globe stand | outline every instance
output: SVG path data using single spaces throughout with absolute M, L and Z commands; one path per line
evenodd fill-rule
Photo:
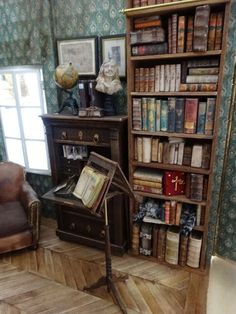
M 60 113 L 67 107 L 69 107 L 71 110 L 73 115 L 78 115 L 79 108 L 78 105 L 77 101 L 73 96 L 73 91 L 65 90 L 63 88 L 63 91 L 67 93 L 68 95 L 69 93 L 69 97 L 64 100 L 58 111 L 58 113 Z

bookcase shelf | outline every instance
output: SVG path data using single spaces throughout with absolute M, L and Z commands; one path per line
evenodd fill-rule
M 179 59 L 183 59 L 203 57 L 220 56 L 221 54 L 221 50 L 213 50 L 215 51 L 197 52 L 188 52 L 171 54 L 164 54 L 139 56 L 133 56 L 130 58 L 132 62 L 133 61 L 142 61 L 155 60 L 158 62 L 159 60 L 163 60 L 174 59 L 174 60 Z
M 127 8 L 122 12 L 126 15 L 127 27 L 127 80 L 129 151 L 129 180 L 136 194 L 140 197 L 140 201 L 130 203 L 130 217 L 137 217 L 150 200 L 162 208 L 162 221 L 163 214 L 172 216 L 172 225 L 174 225 L 171 206 L 177 203 L 184 213 L 191 209 L 196 215 L 196 219 L 201 219 L 201 225 L 193 227 L 193 231 L 189 236 L 188 243 L 185 247 L 187 252 L 193 235 L 199 246 L 199 264 L 191 267 L 185 265 L 177 259 L 182 268 L 191 271 L 204 271 L 207 265 L 206 260 L 206 248 L 208 232 L 208 222 L 210 213 L 213 174 L 217 141 L 218 121 L 221 103 L 223 72 L 230 7 L 230 0 L 185 0 L 133 8 L 134 0 L 127 0 Z M 142 239 L 138 236 L 143 233 L 142 227 L 152 230 L 152 245 L 160 246 L 155 242 L 161 228 L 155 231 L 154 224 L 148 223 L 149 227 L 140 224 L 137 232 L 136 220 L 130 220 L 130 227 L 130 250 L 143 259 L 146 253 L 142 245 Z M 166 196 L 162 189 L 173 188 L 167 177 L 173 175 L 172 182 L 180 178 L 177 174 L 182 174 L 186 184 L 185 194 Z M 198 41 L 194 39 L 199 10 L 205 10 L 209 16 L 209 20 L 199 21 L 206 24 L 204 29 L 211 30 L 211 38 L 207 33 Z M 205 102 L 208 107 L 211 102 L 214 109 L 212 113 L 210 132 L 207 131 L 205 119 L 209 117 L 205 112 L 203 129 L 197 127 L 201 124 L 200 109 L 200 104 Z M 194 153 L 190 155 L 186 153 L 185 157 L 192 160 L 188 163 L 181 164 L 174 154 L 178 153 L 180 143 L 191 148 Z M 150 24 L 157 25 L 162 29 L 163 38 L 160 34 L 159 46 L 155 47 L 155 39 L 157 43 L 159 34 L 148 42 L 146 35 L 156 36 L 150 33 L 145 32 L 145 26 L 150 28 Z M 158 254 L 153 260 L 150 256 L 146 258 L 162 263 L 166 260 L 167 234 L 173 232 L 166 223 L 166 234 L 164 251 L 160 260 Z M 181 102 L 183 118 L 182 127 L 177 129 L 175 120 L 178 114 L 176 105 L 178 101 L 178 107 Z M 202 168 L 193 163 L 199 158 L 207 160 L 209 166 Z M 192 193 L 200 193 L 199 201 L 193 201 Z M 181 253 L 183 243 L 179 235 L 179 257 Z M 168 124 L 163 127 L 161 119 L 162 113 Z M 190 121 L 185 117 L 188 115 L 196 118 Z M 203 48 L 202 38 L 208 38 Z M 186 252 L 186 265 L 189 265 Z M 189 103 L 194 103 L 190 110 Z M 169 126 L 168 119 L 173 119 Z M 168 150 L 167 146 L 172 152 L 171 156 Z M 152 246 L 151 255 L 155 251 Z M 211 80 L 206 79 L 212 74 Z M 162 112 L 162 106 L 167 110 Z M 174 112 L 175 119 L 170 114 Z M 203 156 L 203 146 L 206 150 Z M 167 224 L 169 219 L 164 217 Z M 200 24 L 198 30 L 202 32 Z M 163 154 L 169 158 L 164 159 Z M 176 145 L 174 150 L 171 145 Z M 167 162 L 171 160 L 174 164 Z M 212 24 L 214 30 L 212 34 Z
M 207 169 L 203 169 L 201 168 L 184 166 L 172 164 L 164 164 L 155 162 L 147 163 L 135 162 L 135 160 L 132 164 L 137 167 L 145 167 L 158 169 L 171 170 L 182 171 L 192 173 L 198 173 L 208 175 L 212 172 L 211 171 Z
M 198 134 L 177 133 L 165 132 L 159 132 L 141 131 L 132 130 L 131 133 L 131 134 L 135 135 L 150 136 L 170 137 L 184 138 L 199 139 L 213 139 L 213 137 L 212 135 Z

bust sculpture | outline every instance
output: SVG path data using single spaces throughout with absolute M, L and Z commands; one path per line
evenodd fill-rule
M 106 59 L 101 66 L 98 77 L 97 76 L 96 82 L 97 80 L 96 90 L 103 93 L 110 95 L 112 95 L 122 89 L 121 83 L 119 78 L 118 69 L 117 65 L 113 59 Z

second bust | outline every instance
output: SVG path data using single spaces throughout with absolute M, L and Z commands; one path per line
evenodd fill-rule
M 96 80 L 97 81 L 96 90 L 103 93 L 111 95 L 117 92 L 122 89 L 122 86 L 119 77 L 118 68 L 114 60 L 112 59 L 106 59 L 101 66 L 100 69 L 98 76 Z

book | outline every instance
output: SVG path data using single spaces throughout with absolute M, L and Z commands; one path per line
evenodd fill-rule
M 164 172 L 163 181 L 163 190 L 164 194 L 168 196 L 175 195 L 181 195 L 185 193 L 185 173 L 180 171 L 166 171 Z
M 218 75 L 213 75 L 208 74 L 204 75 L 187 75 L 186 79 L 186 83 L 217 83 L 218 81 Z
M 167 92 L 170 90 L 170 66 L 169 64 L 165 64 L 164 67 L 164 91 Z
M 133 98 L 132 103 L 132 126 L 134 130 L 142 130 L 142 99 L 140 98 Z
M 173 200 L 171 200 L 170 203 L 170 216 L 169 223 L 173 225 L 176 224 L 176 210 L 177 202 Z
M 145 68 L 141 67 L 140 69 L 139 67 L 139 76 L 140 74 L 139 79 L 139 90 L 140 92 L 144 92 L 145 90 L 145 76 L 144 74 Z
M 192 134 L 196 133 L 197 119 L 198 107 L 198 103 L 199 99 L 197 98 L 186 98 L 185 103 L 185 110 L 184 125 L 184 129 L 185 133 Z
M 166 243 L 166 237 L 167 227 L 165 225 L 161 225 L 159 229 L 158 236 L 157 253 L 157 257 L 158 261 L 164 261 L 165 257 Z
M 195 268 L 199 268 L 200 260 L 201 249 L 202 243 L 202 237 L 199 235 L 195 234 L 191 234 L 189 238 L 188 249 L 187 256 L 187 260 L 186 264 L 191 267 Z
M 133 32 L 130 33 L 130 39 L 131 45 L 143 44 L 152 43 L 161 43 L 165 41 L 165 36 L 164 29 L 161 27 L 149 27 L 149 28 L 144 30 L 144 29 Z M 152 21 L 150 24 L 153 23 Z
M 179 265 L 181 266 L 185 266 L 186 264 L 187 259 L 188 245 L 188 236 L 184 235 L 186 234 L 181 234 L 180 237 L 179 255 Z
M 147 168 L 143 168 L 137 167 L 134 172 L 133 174 L 133 178 L 138 179 L 157 182 L 162 182 L 163 174 L 162 172 L 155 169 Z
M 139 92 L 140 90 L 140 68 L 135 68 L 134 73 L 134 90 L 135 92 Z
M 170 53 L 171 55 L 172 51 L 172 17 L 170 17 L 172 16 L 168 17 L 168 53 Z
M 148 88 L 148 92 L 155 92 L 155 67 L 151 67 L 149 70 L 149 75 Z
M 211 151 L 211 144 L 209 143 L 204 143 L 202 149 L 202 160 L 201 167 L 204 169 L 209 169 L 210 167 Z
M 206 114 L 205 123 L 205 134 L 210 135 L 212 135 L 213 134 L 214 122 L 215 111 L 216 99 L 214 98 L 207 98 Z
M 141 105 L 142 109 L 142 130 L 147 131 L 148 129 L 148 99 L 144 97 L 140 98 L 142 99 L 142 107 Z
M 106 187 L 106 183 L 108 183 L 108 177 L 103 174 L 95 169 L 91 167 L 86 165 L 83 169 L 81 173 L 78 181 L 75 187 L 73 194 L 76 197 L 80 199 L 85 206 L 96 211 L 97 208 L 99 204 L 100 203 L 96 201 L 99 199 L 101 200 L 101 197 L 105 190 L 103 189 Z
M 222 45 L 223 28 L 223 12 L 218 12 L 217 14 L 216 29 L 215 36 L 214 49 L 216 50 L 220 50 Z
M 159 142 L 158 151 L 158 163 L 162 163 L 163 161 L 163 146 L 164 146 L 163 142 Z
M 158 237 L 158 229 L 159 229 L 158 225 L 154 225 L 153 228 L 153 232 L 152 236 L 153 240 L 152 247 L 152 255 L 153 257 L 157 257 L 157 253 Z
M 157 194 L 161 195 L 163 191 L 162 192 L 162 188 L 156 188 L 148 186 L 133 184 L 133 188 L 134 190 L 143 192 Z
M 143 138 L 141 137 L 136 137 L 136 143 L 137 159 L 138 162 L 143 162 Z
M 217 89 L 217 84 L 215 83 L 191 83 L 185 84 L 181 83 L 180 86 L 180 91 L 193 91 L 191 92 L 198 91 L 216 91 Z
M 210 11 L 210 6 L 208 5 L 204 5 L 202 6 L 197 6 L 195 12 L 194 24 L 193 43 L 193 51 L 207 51 L 208 28 Z
M 215 42 L 216 29 L 217 17 L 217 13 L 214 12 L 210 14 L 209 23 L 208 37 L 207 46 L 207 50 L 214 50 Z
M 140 0 L 133 0 L 133 7 L 139 7 L 140 5 Z
M 156 54 L 163 54 L 167 53 L 167 44 L 165 41 L 164 43 L 152 44 L 144 44 L 133 46 L 132 45 L 131 51 L 133 56 L 153 55 Z
M 180 91 L 181 74 L 181 64 L 177 64 L 175 65 L 176 69 L 176 80 L 175 91 Z
M 165 223 L 168 224 L 170 223 L 170 201 L 165 201 L 164 206 L 165 219 Z
M 169 132 L 175 132 L 175 126 L 176 122 L 175 121 L 176 113 L 175 109 L 176 103 L 176 98 L 174 97 L 169 97 L 168 100 L 168 112 L 167 123 L 168 121 L 167 130 Z
M 166 132 L 168 129 L 168 101 L 166 100 L 161 100 L 161 107 L 160 124 L 160 131 L 162 131 Z
M 132 227 L 132 253 L 135 255 L 139 255 L 139 250 L 140 234 L 140 225 L 136 223 L 134 223 Z
M 159 142 L 159 138 L 152 138 L 152 146 L 151 157 L 151 161 L 157 162 L 158 160 L 158 150 Z
M 200 174 L 191 173 L 190 176 L 190 199 L 196 201 L 202 201 L 203 199 L 203 183 L 204 175 Z
M 147 19 L 142 21 L 141 19 L 135 19 L 134 22 L 134 29 L 144 29 L 148 28 L 157 27 L 161 28 L 162 25 L 160 17 L 156 16 L 155 19 L 151 20 L 147 20 Z
M 187 67 L 190 68 L 208 67 L 218 67 L 219 65 L 219 60 L 215 58 L 210 58 L 212 59 L 196 59 L 187 61 Z
M 161 101 L 160 99 L 156 99 L 156 130 L 157 132 L 160 131 L 161 123 Z
M 206 68 L 202 67 L 203 68 L 199 67 L 197 67 L 199 68 L 190 68 L 188 69 L 189 73 L 189 75 L 214 75 L 219 74 L 219 67 L 204 67 Z
M 142 160 L 143 158 L 142 162 L 145 163 L 150 163 L 151 161 L 151 150 L 152 146 L 151 137 L 142 137 L 142 151 L 143 149 L 142 156 Z
M 178 31 L 177 48 L 177 52 L 179 53 L 183 53 L 185 50 L 185 38 L 186 16 L 179 16 L 178 19 Z
M 176 265 L 178 264 L 179 246 L 179 242 L 180 236 L 179 231 L 177 227 L 169 227 L 167 231 L 166 240 L 166 246 L 165 257 L 165 261 L 170 264 Z
M 204 145 L 198 144 L 194 144 L 192 148 L 192 154 L 191 163 L 191 167 L 195 167 L 200 168 L 202 165 L 203 146 Z
M 192 16 L 188 16 L 187 30 L 186 39 L 186 52 L 192 52 L 193 50 L 193 33 L 194 21 L 194 17 Z
M 200 100 L 198 109 L 197 126 L 197 134 L 204 134 L 205 132 L 205 123 L 206 111 L 206 107 L 207 103 L 205 101 L 201 101 Z
M 79 81 L 78 86 L 78 90 L 80 102 L 80 108 L 85 108 L 89 106 L 89 101 L 88 86 L 88 82 L 84 81 Z
M 170 64 L 170 79 L 169 90 L 173 92 L 174 91 L 176 90 L 176 65 L 174 64 Z
M 172 14 L 172 27 L 171 31 L 172 37 L 172 44 L 171 42 L 172 48 L 172 53 L 177 53 L 177 32 L 178 24 L 177 26 L 178 22 L 178 14 Z
M 145 180 L 137 179 L 134 178 L 133 180 L 133 184 L 140 185 L 142 185 L 156 188 L 160 189 L 162 188 L 162 184 L 161 182 L 157 182 Z
M 153 132 L 155 132 L 156 128 L 156 105 L 155 98 L 151 98 L 151 97 L 147 99 L 147 103 L 148 125 L 148 131 Z
M 179 201 L 176 205 L 176 217 L 175 224 L 178 225 L 180 224 L 180 216 L 181 218 L 182 208 L 183 204 L 180 202 Z
M 183 163 L 184 150 L 185 144 L 184 142 L 180 143 L 178 145 L 177 163 L 178 165 L 182 165 Z
M 189 166 L 191 165 L 192 151 L 192 145 L 186 144 L 185 143 L 183 155 L 183 159 L 182 164 L 185 166 Z
M 145 67 L 144 70 L 144 92 L 148 92 L 149 90 L 149 68 Z
M 185 99 L 183 98 L 176 98 L 175 109 L 175 132 L 179 133 L 183 133 L 184 131 L 184 115 Z
M 155 68 L 155 92 L 159 92 L 160 90 L 160 65 L 156 65 Z
M 159 89 L 161 92 L 165 91 L 165 65 L 163 64 L 161 65 L 160 66 L 160 87 Z

